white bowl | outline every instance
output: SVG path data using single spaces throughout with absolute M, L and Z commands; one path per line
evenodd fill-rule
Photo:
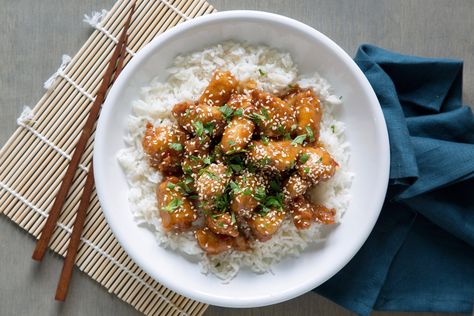
M 94 158 L 95 180 L 99 199 L 109 225 L 120 243 L 133 260 L 149 275 L 165 286 L 183 295 L 199 301 L 215 305 L 231 307 L 253 307 L 273 304 L 301 295 L 326 281 L 350 261 L 368 237 L 378 217 L 387 188 L 389 169 L 389 151 L 387 130 L 380 106 L 373 90 L 363 74 L 350 57 L 338 45 L 321 33 L 306 25 L 289 18 L 273 14 L 255 11 L 228 11 L 197 18 L 182 24 L 159 36 L 137 53 L 124 70 L 111 90 L 103 107 L 96 132 Z M 130 113 L 132 101 L 139 98 L 140 88 L 147 85 L 156 75 L 161 80 L 166 80 L 166 71 L 176 55 L 195 51 L 226 40 L 243 41 L 255 44 L 264 44 L 290 53 L 300 72 L 309 73 L 316 71 L 330 82 L 336 93 L 343 96 L 344 104 L 339 119 L 346 123 L 347 129 L 346 135 L 351 145 L 350 169 L 357 174 L 352 185 L 352 201 L 340 224 L 330 235 L 323 247 L 309 248 L 298 258 L 287 258 L 273 268 L 273 272 L 259 275 L 248 271 L 242 271 L 228 284 L 224 284 L 214 276 L 201 274 L 197 264 L 188 260 L 178 253 L 159 247 L 152 232 L 136 225 L 129 210 L 127 182 L 116 157 L 119 150 L 125 147 L 123 139 L 127 129 L 127 117 Z

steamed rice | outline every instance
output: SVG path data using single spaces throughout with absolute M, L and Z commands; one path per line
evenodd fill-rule
M 173 66 L 168 70 L 169 76 L 167 82 L 159 82 L 156 78 L 148 86 L 142 89 L 141 97 L 132 104 L 132 113 L 129 117 L 128 132 L 125 138 L 126 146 L 118 155 L 118 159 L 125 173 L 130 186 L 129 195 L 130 208 L 138 223 L 146 223 L 153 230 L 160 245 L 197 257 L 203 273 L 212 273 L 224 280 L 229 280 L 237 274 L 240 268 L 246 267 L 255 272 L 268 272 L 272 265 L 289 255 L 297 256 L 311 243 L 321 242 L 324 238 L 323 225 L 313 224 L 309 230 L 297 230 L 291 220 L 286 220 L 273 238 L 266 242 L 256 241 L 252 250 L 247 252 L 229 251 L 213 256 L 207 256 L 197 243 L 192 232 L 176 234 L 163 232 L 158 214 L 155 188 L 162 179 L 162 175 L 150 166 L 141 144 L 147 121 L 157 125 L 174 123 L 171 111 L 174 105 L 185 100 L 193 100 L 199 97 L 207 85 L 214 71 L 218 69 L 231 71 L 238 80 L 252 79 L 256 81 L 258 88 L 273 93 L 281 92 L 287 90 L 289 85 L 295 84 L 313 89 L 320 99 L 323 112 L 320 139 L 340 166 L 334 177 L 312 189 L 311 196 L 314 201 L 336 209 L 336 223 L 340 220 L 350 202 L 349 191 L 353 175 L 348 171 L 349 145 L 345 140 L 343 123 L 336 120 L 335 113 L 342 104 L 341 98 L 333 93 L 328 82 L 315 73 L 299 76 L 296 67 L 288 53 L 283 53 L 265 46 L 251 46 L 239 43 L 227 42 L 187 55 L 176 57 Z

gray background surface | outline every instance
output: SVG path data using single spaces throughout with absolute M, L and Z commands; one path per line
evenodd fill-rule
M 310 25 L 329 36 L 353 56 L 360 43 L 370 43 L 405 53 L 441 57 L 459 58 L 465 60 L 464 75 L 464 103 L 474 105 L 474 34 L 474 1 L 464 0 L 413 0 L 393 1 L 389 0 L 325 1 L 304 0 L 300 1 L 277 0 L 209 0 L 218 10 L 249 9 L 269 11 L 292 17 Z M 58 68 L 63 52 L 73 56 L 90 34 L 91 29 L 82 22 L 83 14 L 112 6 L 114 0 L 40 0 L 0 0 L 0 114 L 0 145 L 4 144 L 16 127 L 15 121 L 24 104 L 34 105 L 43 94 L 43 82 Z M 62 263 L 61 259 L 49 253 L 40 266 L 30 259 L 34 245 L 33 239 L 4 216 L 0 216 L 0 316 L 19 315 L 140 315 L 134 309 L 108 293 L 94 281 L 76 270 L 67 301 L 62 304 L 54 301 L 54 294 Z M 210 307 L 205 315 L 346 315 L 351 315 L 348 311 L 315 294 L 309 293 L 296 299 L 269 307 L 239 310 Z M 374 315 L 412 315 L 412 313 L 374 313 Z M 444 314 L 426 313 L 431 316 Z

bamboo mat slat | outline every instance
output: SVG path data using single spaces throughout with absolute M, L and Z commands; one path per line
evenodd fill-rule
M 129 0 L 121 0 L 100 20 L 92 21 L 95 30 L 79 51 L 68 64 L 58 70 L 56 77 L 47 91 L 32 110 L 29 117 L 18 119 L 18 128 L 0 151 L 0 212 L 38 239 L 54 199 L 93 101 L 111 53 L 117 42 L 117 38 L 125 21 L 130 4 Z M 146 315 L 202 315 L 208 306 L 177 294 L 155 281 L 139 268 L 127 255 L 114 237 L 104 217 L 95 191 L 92 198 L 76 261 L 77 267 L 98 282 L 108 290 Z M 204 0 L 138 0 L 130 28 L 125 64 L 145 45 L 155 37 L 178 24 L 195 17 L 215 12 L 214 8 Z M 50 249 L 61 256 L 65 256 L 81 193 L 92 157 L 93 135 L 88 144 L 50 244 Z

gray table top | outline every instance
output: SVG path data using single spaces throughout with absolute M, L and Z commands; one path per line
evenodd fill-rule
M 428 56 L 457 58 L 465 60 L 464 75 L 464 103 L 474 104 L 474 38 L 472 34 L 474 27 L 474 2 L 469 0 L 404 0 L 400 1 L 382 0 L 337 1 L 311 0 L 292 1 L 280 0 L 209 0 L 218 10 L 249 9 L 269 11 L 292 17 L 310 25 L 329 36 L 352 56 L 360 43 L 371 43 L 404 53 Z M 82 21 L 83 14 L 112 6 L 114 0 L 44 0 L 40 1 L 26 0 L 0 0 L 1 7 L 0 58 L 2 62 L 0 69 L 0 145 L 4 144 L 16 127 L 16 119 L 25 104 L 34 105 L 44 92 L 42 83 L 57 69 L 62 53 L 74 55 L 92 31 Z M 33 239 L 3 216 L 0 217 L 0 315 L 140 315 L 134 309 L 107 292 L 91 279 L 76 270 L 67 302 L 58 304 L 53 298 L 62 262 L 60 258 L 49 253 L 41 265 L 37 265 L 30 259 L 34 245 Z M 219 315 L 225 313 L 229 315 L 351 315 L 348 311 L 312 292 L 295 299 L 269 307 L 239 310 L 210 307 L 205 315 Z M 403 315 L 400 313 L 382 313 L 386 315 Z M 443 314 L 425 313 L 431 316 Z

